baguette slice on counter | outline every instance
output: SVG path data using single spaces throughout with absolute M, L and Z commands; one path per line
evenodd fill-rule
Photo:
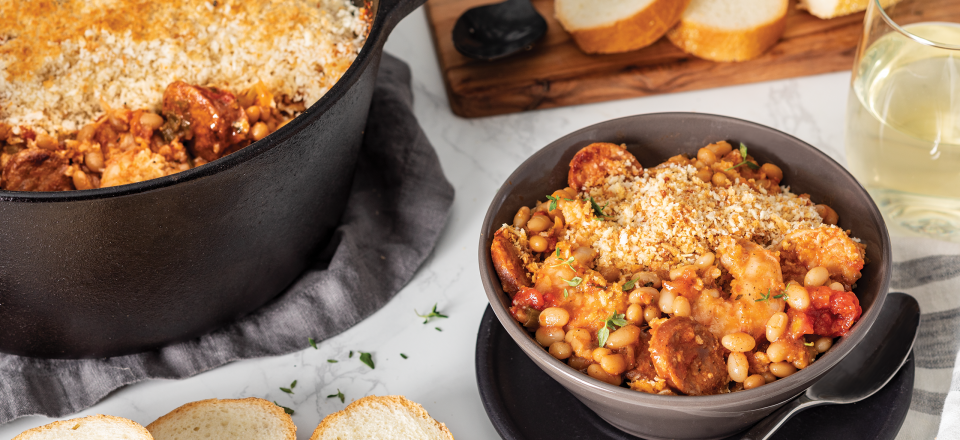
M 433 419 L 422 406 L 401 396 L 367 396 L 352 403 L 343 410 L 327 416 L 315 430 L 310 440 L 354 440 L 367 439 L 390 440 L 453 440 L 453 436 L 444 424 Z
M 151 423 L 147 428 L 156 440 L 192 440 L 196 439 L 215 440 L 296 440 L 296 428 L 290 416 L 274 403 L 258 398 L 246 398 L 244 399 L 211 399 L 188 403 L 174 410 Z
M 105 415 L 96 415 L 86 417 L 54 422 L 46 425 L 28 430 L 15 437 L 14 440 L 149 440 L 153 439 L 150 433 L 141 425 L 129 419 Z
M 605 54 L 631 51 L 645 47 L 655 42 L 677 23 L 690 0 L 583 0 L 555 0 L 555 14 L 562 27 L 569 33 L 582 51 L 589 54 Z
M 865 10 L 869 2 L 874 0 L 799 0 L 798 8 L 805 9 L 813 15 L 822 19 L 827 19 L 847 15 Z M 881 0 L 880 3 L 884 7 L 896 2 L 898 0 Z
M 723 62 L 732 61 L 742 61 L 756 58 L 776 43 L 781 36 L 785 27 L 789 0 L 692 0 L 678 24 L 667 32 L 668 39 L 678 47 L 688 53 L 704 59 Z

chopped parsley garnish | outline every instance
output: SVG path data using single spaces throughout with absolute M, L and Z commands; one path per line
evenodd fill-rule
M 273 402 L 279 407 L 283 409 L 286 414 L 290 415 L 294 415 L 295 411 L 292 409 L 281 405 L 275 401 Z
M 311 347 L 315 348 L 313 349 L 318 349 L 315 341 L 314 338 L 308 338 L 308 341 Z
M 297 381 L 298 380 L 295 380 L 291 383 L 290 388 L 291 389 L 292 389 L 296 387 Z
M 564 281 L 571 287 L 577 287 L 583 280 L 581 277 L 577 276 L 570 280 L 568 280 L 561 278 Z
M 632 290 L 635 287 L 636 279 L 631 279 L 631 280 L 623 284 L 622 289 L 624 291 Z
M 734 166 L 727 169 L 724 171 L 729 171 L 739 167 L 743 165 L 747 165 L 750 169 L 757 170 L 761 167 L 755 163 L 751 162 L 747 160 L 747 147 L 741 141 L 739 149 L 742 160 L 739 164 L 734 165 Z
M 352 357 L 354 353 L 352 350 L 350 351 L 349 352 L 348 358 L 352 358 Z
M 284 387 L 280 387 L 280 390 L 285 393 L 290 394 L 294 394 L 294 392 L 289 388 Z
M 328 395 L 327 398 L 339 398 L 342 404 L 343 403 L 345 402 L 345 395 L 338 389 L 337 388 L 337 393 L 335 394 Z
M 404 359 L 408 359 L 408 356 L 403 353 L 400 353 L 400 356 Z
M 439 327 L 435 327 L 435 330 L 439 332 L 442 332 L 442 329 Z
M 364 352 L 360 352 L 360 356 L 359 357 L 360 361 L 367 365 L 368 366 L 372 369 L 374 369 L 375 368 L 374 363 L 372 359 L 371 353 Z
M 628 324 L 624 318 L 625 314 L 619 314 L 613 313 L 605 320 L 604 327 L 597 332 L 598 342 L 600 348 L 604 346 L 610 333 L 610 329 L 616 330 L 616 327 L 622 327 Z
M 338 361 L 334 359 L 328 359 L 327 362 L 330 363 L 338 363 Z
M 588 200 L 591 204 L 593 210 L 598 219 L 605 219 L 610 217 L 606 215 L 602 212 L 609 204 L 609 202 L 602 207 L 591 197 L 593 196 L 588 196 Z
M 427 324 L 430 318 L 448 318 L 448 316 L 444 315 L 437 311 L 437 303 L 433 307 L 432 311 L 426 314 L 420 314 L 415 309 L 415 312 L 419 317 L 424 318 L 423 324 Z

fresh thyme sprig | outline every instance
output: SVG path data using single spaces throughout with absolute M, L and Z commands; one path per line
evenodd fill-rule
M 424 318 L 423 324 L 427 324 L 431 318 L 448 318 L 448 316 L 444 315 L 437 311 L 437 303 L 433 307 L 432 311 L 426 314 L 420 314 L 415 309 L 415 312 L 419 317 Z
M 548 211 L 553 211 L 557 209 L 559 199 L 561 198 L 557 196 L 547 195 L 546 198 L 550 200 L 551 200 L 551 202 L 548 207 Z M 563 200 L 569 201 L 573 200 L 568 198 L 563 198 Z
M 581 277 L 577 276 L 570 280 L 566 280 L 561 277 L 562 280 L 568 284 L 568 286 L 572 287 L 576 287 L 581 284 L 583 280 Z
M 343 403 L 345 402 L 345 395 L 338 389 L 337 388 L 337 393 L 335 394 L 328 395 L 327 398 L 339 398 L 342 404 Z
M 602 207 L 591 197 L 593 196 L 589 196 L 586 200 L 590 202 L 592 208 L 598 219 L 606 219 L 610 217 L 606 215 L 602 212 L 609 204 L 609 202 Z
M 751 162 L 747 160 L 747 147 L 741 141 L 739 149 L 741 155 L 742 161 L 738 164 L 734 165 L 734 166 L 727 169 L 724 171 L 729 171 L 739 167 L 743 165 L 747 165 L 750 168 L 754 170 L 759 170 L 760 166 L 755 163 Z
M 599 347 L 604 347 L 605 344 L 609 336 L 611 329 L 615 330 L 619 327 L 627 326 L 627 322 L 624 318 L 625 314 L 619 314 L 613 313 L 605 320 L 604 327 L 600 329 L 597 333 Z

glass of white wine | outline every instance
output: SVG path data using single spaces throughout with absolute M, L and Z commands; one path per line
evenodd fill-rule
M 847 110 L 846 143 L 848 167 L 871 194 L 883 213 L 889 228 L 895 232 L 920 234 L 960 242 L 960 0 L 869 0 L 862 36 L 855 59 Z

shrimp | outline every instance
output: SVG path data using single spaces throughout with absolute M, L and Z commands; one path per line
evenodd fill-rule
M 728 236 L 722 238 L 717 250 L 720 257 L 720 263 L 733 277 L 730 287 L 730 297 L 714 297 L 704 294 L 698 296 L 692 307 L 692 317 L 705 326 L 719 338 L 731 333 L 744 332 L 759 340 L 764 334 L 766 323 L 773 314 L 784 311 L 785 302 L 781 297 L 784 287 L 779 261 L 776 255 L 756 244 L 746 240 L 737 241 Z
M 804 277 L 809 270 L 819 266 L 824 267 L 830 275 L 830 282 L 839 282 L 849 291 L 852 285 L 860 278 L 862 269 L 864 265 L 864 246 L 853 241 L 841 228 L 824 225 L 817 228 L 798 230 L 787 235 L 777 247 L 783 260 L 784 278 L 802 284 Z
M 640 174 L 642 167 L 638 160 L 625 147 L 610 143 L 593 143 L 577 152 L 571 161 L 568 176 L 568 183 L 574 190 L 579 191 L 586 187 L 596 186 L 602 183 L 606 177 L 620 174 L 630 176 L 636 176 Z
M 562 306 L 570 312 L 569 328 L 581 328 L 594 332 L 603 327 L 606 320 L 611 314 L 623 314 L 628 306 L 628 296 L 619 287 L 612 285 L 598 272 L 590 268 L 595 254 L 589 247 L 582 246 L 570 251 L 571 245 L 566 242 L 560 242 L 557 247 L 558 251 L 550 254 L 536 273 L 534 286 L 543 296 L 548 307 Z

